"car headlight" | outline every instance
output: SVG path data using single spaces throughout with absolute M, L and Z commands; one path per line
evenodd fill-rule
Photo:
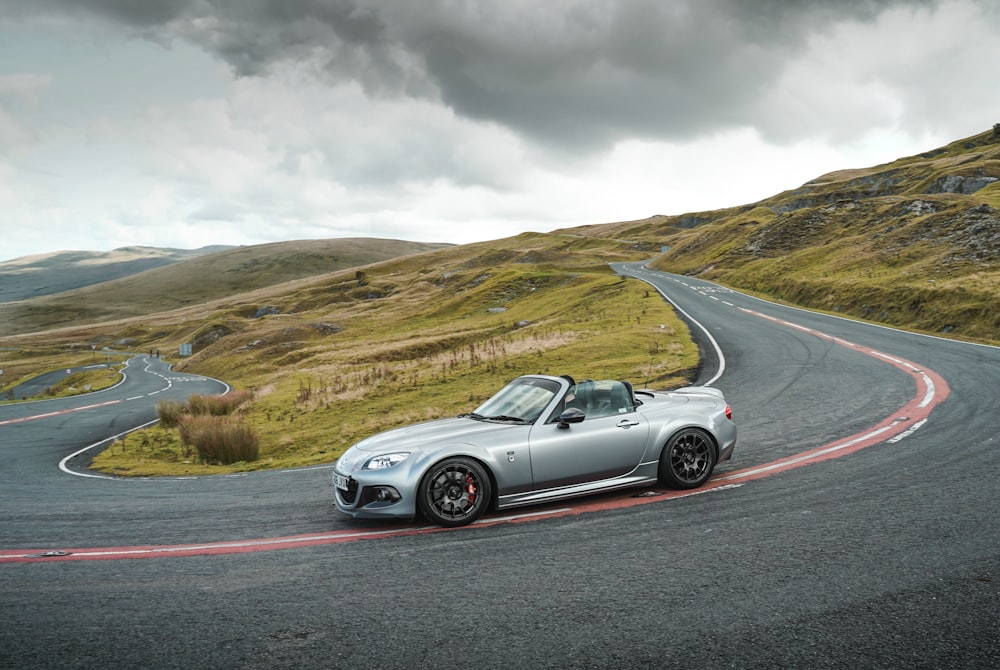
M 409 452 L 399 452 L 376 456 L 370 459 L 364 464 L 363 469 L 374 470 L 389 468 L 403 461 L 410 455 Z

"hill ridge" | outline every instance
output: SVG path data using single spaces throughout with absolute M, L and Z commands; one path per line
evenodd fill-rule
M 993 341 L 1000 340 L 1000 317 L 995 309 L 1000 293 L 1000 126 L 933 150 L 874 167 L 840 170 L 816 177 L 801 186 L 751 204 L 708 212 L 651 218 L 644 221 L 578 229 L 584 235 L 610 234 L 648 240 L 654 235 L 667 250 L 652 263 L 654 268 L 702 277 L 804 306 L 914 329 Z
M 87 276 L 95 280 L 84 286 L 18 301 L 0 302 L 0 323 L 4 324 L 1 336 L 139 316 L 212 300 L 315 275 L 451 246 L 443 243 L 426 243 L 376 238 L 335 238 L 326 240 L 300 240 L 234 247 L 179 258 L 172 254 L 164 254 L 172 261 L 102 281 L 96 281 L 102 265 Z M 81 262 L 95 258 L 90 252 L 61 252 L 77 261 L 76 265 L 58 267 L 38 275 L 26 270 L 4 272 L 4 265 L 0 263 L 0 285 L 6 286 L 8 293 L 27 292 L 54 273 L 83 272 Z M 121 254 L 98 254 L 97 258 L 120 258 Z

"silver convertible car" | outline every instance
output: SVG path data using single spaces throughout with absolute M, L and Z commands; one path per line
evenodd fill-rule
M 488 509 L 503 509 L 659 482 L 668 487 L 686 489 L 698 487 L 708 480 L 716 464 L 730 458 L 736 442 L 736 426 L 722 392 L 712 387 L 689 387 L 671 391 L 634 390 L 627 381 L 575 381 L 568 376 L 525 375 L 515 379 L 471 413 L 387 431 L 362 440 L 347 450 L 335 464 L 333 476 L 336 508 L 356 518 L 424 517 L 442 526 L 454 527 L 472 523 Z

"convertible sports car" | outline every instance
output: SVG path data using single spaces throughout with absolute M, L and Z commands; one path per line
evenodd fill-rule
M 658 482 L 671 488 L 692 489 L 707 481 L 717 463 L 729 459 L 736 443 L 736 426 L 722 392 L 712 387 L 689 387 L 667 392 L 637 391 L 626 381 L 585 381 L 576 384 L 569 376 L 527 375 L 516 378 L 472 413 L 387 431 L 365 439 L 348 449 L 335 464 L 333 476 L 336 508 L 356 518 L 414 517 L 418 512 L 434 523 L 453 528 L 474 522 L 489 508 L 502 509 Z

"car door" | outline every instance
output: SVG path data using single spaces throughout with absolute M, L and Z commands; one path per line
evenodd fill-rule
M 602 480 L 624 475 L 635 469 L 645 454 L 649 431 L 647 420 L 636 411 L 592 418 L 560 428 L 558 422 L 533 426 L 530 436 L 530 457 L 535 490 L 546 489 Z

